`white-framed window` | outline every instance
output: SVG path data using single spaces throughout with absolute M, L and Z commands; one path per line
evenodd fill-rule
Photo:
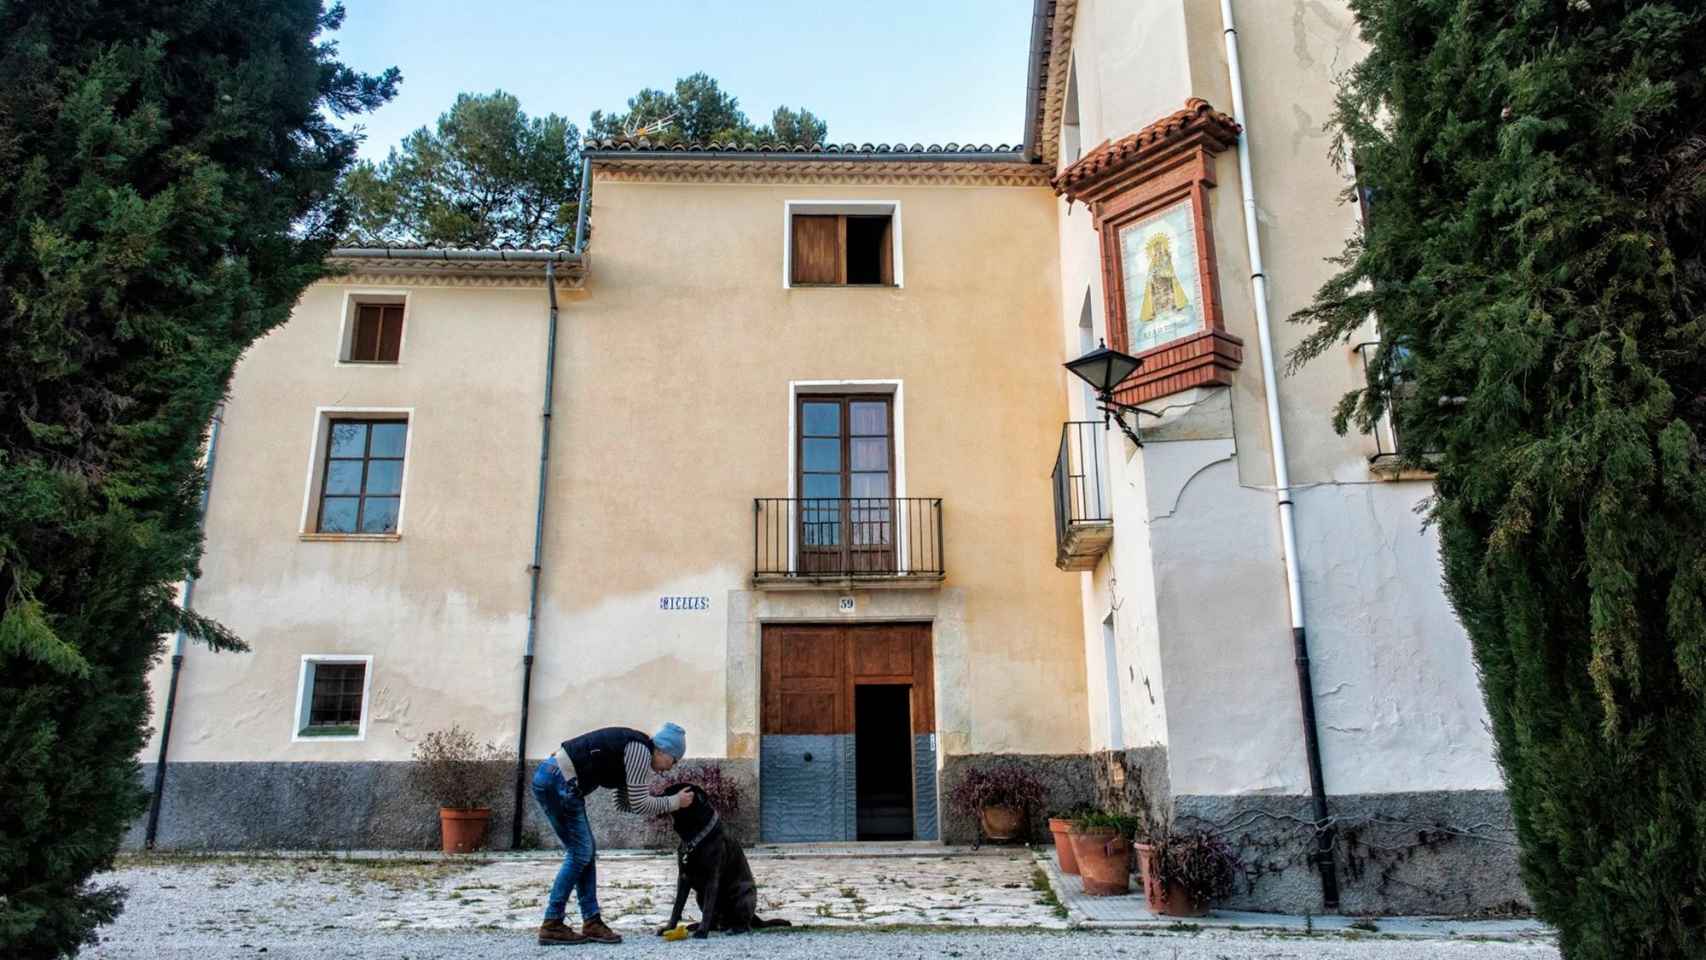
M 311 654 L 302 656 L 293 726 L 293 742 L 361 740 L 365 738 L 372 676 L 372 657 L 368 655 Z
M 404 341 L 409 325 L 409 298 L 407 290 L 353 290 L 345 292 L 340 328 L 337 364 L 342 365 L 394 367 L 400 363 Z
M 324 407 L 316 409 L 300 531 L 306 539 L 398 539 L 403 528 L 408 466 L 415 425 L 412 408 Z
M 808 287 L 904 287 L 901 204 L 897 201 L 785 200 L 783 276 L 783 288 Z

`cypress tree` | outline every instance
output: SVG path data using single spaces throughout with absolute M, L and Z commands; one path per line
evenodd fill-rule
M 1429 516 L 1439 527 L 1446 590 L 1470 636 L 1517 826 L 1523 876 L 1540 916 L 1558 928 L 1566 958 L 1706 957 L 1706 432 L 1706 265 L 1701 258 L 1706 226 L 1706 10 L 1699 3 L 1598 0 L 1352 0 L 1369 56 L 1345 77 L 1332 125 L 1371 204 L 1367 224 L 1338 260 L 1340 271 L 1295 319 L 1316 325 L 1292 359 L 1296 366 L 1376 321 L 1381 339 L 1364 387 L 1343 399 L 1336 416 L 1340 431 L 1393 413 L 1411 465 L 1436 471 Z
M 344 66 L 322 34 L 340 25 L 343 10 L 311 0 L 55 0 L 51 3 L 0 0 L 0 301 L 0 941 L 9 957 L 53 957 L 73 952 L 120 909 L 122 892 L 90 884 L 90 875 L 110 864 L 125 830 L 146 806 L 136 756 L 144 742 L 149 703 L 145 674 L 161 653 L 163 635 L 180 627 L 218 649 L 242 645 L 219 625 L 178 610 L 173 589 L 198 561 L 199 450 L 209 418 L 246 346 L 285 319 L 302 289 L 324 272 L 324 257 L 346 218 L 334 188 L 358 145 L 327 116 L 370 110 L 392 97 L 399 74 L 363 75 Z

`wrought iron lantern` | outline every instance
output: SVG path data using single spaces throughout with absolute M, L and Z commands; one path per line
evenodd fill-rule
M 1142 442 L 1135 426 L 1127 423 L 1123 417 L 1127 411 L 1146 415 L 1150 412 L 1132 405 L 1120 403 L 1113 398 L 1113 392 L 1142 366 L 1140 359 L 1110 348 L 1102 340 L 1096 349 L 1063 365 L 1072 373 L 1089 384 L 1095 393 L 1104 417 L 1105 429 L 1110 422 L 1116 422 L 1127 438 L 1141 448 Z

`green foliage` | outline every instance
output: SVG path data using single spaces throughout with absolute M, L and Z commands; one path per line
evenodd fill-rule
M 1438 451 L 1431 517 L 1439 525 L 1447 590 L 1471 638 L 1522 844 L 1523 873 L 1540 915 L 1558 927 L 1567 958 L 1706 957 L 1706 466 L 1701 445 L 1706 429 L 1706 265 L 1701 254 L 1706 232 L 1706 12 L 1696 3 L 1593 0 L 1352 0 L 1371 55 L 1346 78 L 1335 117 L 1340 146 L 1373 196 L 1371 223 L 1338 260 L 1342 270 L 1297 319 L 1317 324 L 1292 361 L 1304 362 L 1377 317 L 1383 339 L 1365 388 L 1344 399 L 1337 423 L 1366 425 L 1390 406 L 1413 451 Z
M 755 127 L 739 106 L 739 99 L 722 91 L 716 80 L 701 72 L 678 80 L 671 93 L 647 87 L 628 100 L 627 111 L 609 114 L 595 110 L 589 122 L 589 134 L 596 138 L 619 138 L 645 129 L 647 138 L 657 144 L 697 144 L 716 143 L 744 145 L 763 143 L 818 145 L 825 142 L 828 125 L 806 109 L 775 108 L 769 125 Z M 667 119 L 667 128 L 654 128 Z
M 53 957 L 73 952 L 121 909 L 122 891 L 89 885 L 90 874 L 111 864 L 122 834 L 145 807 L 137 763 L 149 710 L 148 670 L 159 659 L 162 635 L 179 629 L 220 649 L 241 646 L 223 627 L 177 609 L 174 588 L 198 559 L 199 449 L 206 425 L 244 348 L 284 320 L 302 288 L 322 274 L 324 257 L 345 217 L 333 189 L 357 145 L 325 116 L 371 109 L 392 95 L 398 76 L 363 76 L 337 62 L 335 47 L 316 37 L 340 25 L 342 9 L 322 10 L 318 0 L 175 0 L 0 2 L 0 243 L 0 676 L 0 940 L 8 957 Z
M 344 188 L 354 207 L 348 241 L 356 245 L 419 243 L 437 246 L 472 247 L 499 246 L 560 247 L 572 242 L 577 216 L 580 181 L 579 133 L 574 125 L 558 114 L 529 118 L 515 97 L 500 90 L 488 95 L 462 94 L 431 130 L 423 127 L 408 136 L 381 164 L 361 161 L 345 177 Z
M 1079 813 L 1073 820 L 1072 829 L 1077 832 L 1086 832 L 1110 830 L 1129 839 L 1139 838 L 1144 829 L 1144 819 L 1138 816 L 1100 810 L 1089 810 Z

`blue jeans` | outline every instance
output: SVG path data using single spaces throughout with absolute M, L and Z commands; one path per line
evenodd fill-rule
M 547 921 L 564 919 L 570 890 L 576 890 L 582 922 L 600 914 L 596 891 L 596 847 L 586 812 L 585 801 L 574 781 L 565 779 L 554 758 L 548 758 L 538 767 L 532 782 L 533 795 L 565 848 L 564 859 L 552 886 L 544 917 Z

